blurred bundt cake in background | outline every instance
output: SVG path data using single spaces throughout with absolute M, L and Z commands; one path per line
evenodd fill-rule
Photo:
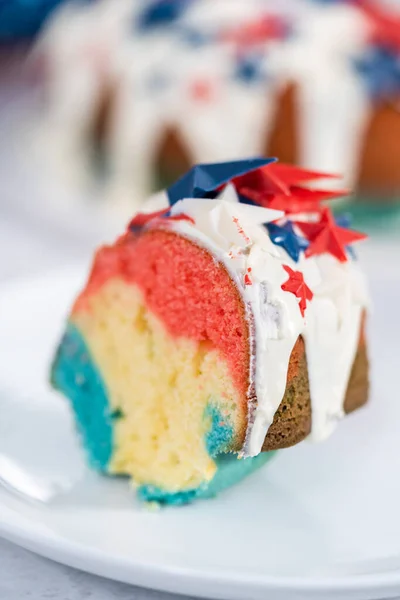
M 66 7 L 50 23 L 35 51 L 47 62 L 45 115 L 39 127 L 46 134 L 52 155 L 86 175 L 100 172 L 110 192 L 132 200 L 132 190 L 137 202 L 169 183 L 196 162 L 237 159 L 247 155 L 273 155 L 308 168 L 342 174 L 346 185 L 355 190 L 356 198 L 382 204 L 397 202 L 400 188 L 400 17 L 379 3 L 368 0 L 340 2 L 245 0 L 220 0 L 150 0 L 145 3 L 128 0 L 103 0 Z

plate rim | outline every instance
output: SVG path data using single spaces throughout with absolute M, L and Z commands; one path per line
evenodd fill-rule
M 54 534 L 46 533 L 43 528 L 31 525 L 32 519 L 22 514 L 25 526 L 16 522 L 8 523 L 0 517 L 0 537 L 34 553 L 61 564 L 98 576 L 148 589 L 186 595 L 193 595 L 203 598 L 218 598 L 226 600 L 258 600 L 265 597 L 265 593 L 274 593 L 274 599 L 287 598 L 320 598 L 325 594 L 341 594 L 341 598 L 347 597 L 368 598 L 395 598 L 400 592 L 400 571 L 396 571 L 345 576 L 341 575 L 289 576 L 255 575 L 236 571 L 219 570 L 217 574 L 204 567 L 197 569 L 172 565 L 163 566 L 158 563 L 148 563 L 112 555 L 88 545 Z M 20 513 L 14 509 L 9 509 L 14 514 L 21 517 Z M 4 506 L 0 498 L 0 509 Z

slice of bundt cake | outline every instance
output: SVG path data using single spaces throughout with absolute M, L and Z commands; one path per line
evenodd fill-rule
M 363 332 L 366 298 L 362 276 L 350 244 L 365 237 L 336 223 L 329 209 L 320 202 L 334 194 L 306 188 L 304 183 L 323 176 L 263 159 L 197 166 L 169 189 L 149 199 L 145 212 L 135 215 L 126 232 L 115 244 L 98 250 L 87 285 L 76 300 L 52 367 L 52 384 L 70 399 L 91 464 L 103 472 L 130 475 L 142 499 L 168 503 L 182 503 L 201 497 L 213 495 L 267 461 L 275 450 L 293 445 L 309 435 L 318 440 L 330 434 L 341 417 L 367 400 L 368 370 Z

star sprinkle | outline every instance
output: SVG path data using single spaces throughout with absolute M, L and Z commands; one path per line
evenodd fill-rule
M 240 194 L 245 196 L 260 204 L 259 198 L 269 194 L 280 195 L 278 194 L 290 195 L 294 186 L 298 189 L 299 184 L 312 182 L 321 179 L 335 179 L 339 176 L 305 169 L 292 165 L 273 161 L 270 165 L 263 167 L 258 170 L 235 179 L 234 182 Z M 305 193 L 307 188 L 299 188 Z M 340 192 L 335 192 L 335 196 L 341 195 Z
M 243 188 L 241 190 L 241 194 L 250 199 L 255 203 L 262 206 L 276 210 L 282 210 L 288 215 L 300 213 L 320 213 L 323 209 L 321 202 L 348 194 L 348 190 L 326 191 L 303 188 L 298 186 L 291 186 L 290 191 L 286 194 L 281 193 L 275 194 Z
M 352 219 L 351 215 L 349 213 L 346 213 L 335 216 L 335 220 L 337 225 L 343 228 L 349 229 L 351 227 Z M 354 249 L 351 245 L 347 245 L 346 248 L 347 253 L 348 253 L 354 261 L 358 258 Z
M 282 210 L 288 215 L 303 213 L 321 213 L 323 208 L 321 202 L 344 195 L 348 195 L 348 190 L 338 190 L 330 191 L 311 189 L 298 184 L 315 181 L 319 179 L 336 178 L 337 176 L 315 171 L 300 168 L 293 165 L 274 163 L 233 180 L 243 203 L 256 204 L 276 210 Z
M 204 79 L 200 79 L 192 82 L 189 88 L 190 97 L 194 100 L 201 102 L 210 102 L 214 95 L 215 89 L 215 85 L 209 80 Z
M 16 42 L 22 39 L 28 39 L 38 32 L 45 21 L 60 4 L 62 0 L 41 0 L 31 1 L 27 3 L 20 0 L 0 0 L 0 40 L 4 43 Z
M 229 235 L 236 235 L 238 246 L 244 243 L 239 229 L 249 228 L 263 224 L 269 232 L 272 243 L 281 246 L 296 263 L 300 256 L 303 251 L 306 258 L 321 254 L 330 254 L 342 262 L 347 261 L 352 251 L 349 244 L 367 237 L 335 222 L 333 215 L 323 203 L 327 200 L 349 194 L 348 190 L 333 190 L 310 189 L 302 185 L 314 180 L 332 178 L 336 176 L 284 164 L 276 164 L 274 158 L 254 158 L 223 163 L 196 165 L 163 194 L 170 207 L 170 214 L 175 215 L 183 214 L 195 219 L 196 224 L 207 213 L 211 211 L 213 215 L 213 224 L 212 233 L 222 244 L 227 236 L 225 229 L 229 229 Z M 232 225 L 236 225 L 236 232 L 232 232 Z M 293 222 L 298 227 L 293 229 Z M 199 203 L 199 198 L 205 201 Z
M 234 28 L 229 31 L 222 33 L 223 41 L 234 43 L 241 47 L 246 47 L 258 45 L 262 45 L 269 40 L 280 39 L 286 36 L 289 30 L 287 23 L 281 17 L 277 16 L 266 15 L 255 20 L 246 22 L 238 27 Z
M 149 213 L 138 213 L 133 217 L 128 226 L 128 230 L 135 233 L 138 232 L 151 221 L 159 217 L 166 216 L 168 209 L 164 209 Z
M 180 200 L 184 198 L 213 198 L 224 185 L 235 178 L 269 164 L 275 160 L 270 158 L 254 158 L 251 159 L 228 162 L 196 165 L 192 168 L 174 184 L 167 191 L 167 193 L 170 205 L 173 205 Z
M 299 228 L 310 240 L 310 244 L 305 253 L 306 257 L 328 253 L 335 257 L 341 262 L 346 262 L 348 259 L 346 252 L 346 246 L 354 242 L 363 240 L 367 237 L 366 235 L 337 225 L 333 216 L 330 210 L 325 207 L 321 220 L 317 223 L 310 223 L 298 222 L 296 223 Z
M 400 92 L 400 61 L 397 53 L 388 48 L 375 46 L 371 48 L 364 56 L 355 63 L 356 70 L 362 77 L 369 94 L 373 100 L 391 99 Z
M 335 219 L 337 225 L 343 228 L 349 229 L 351 225 L 352 221 L 352 219 L 351 214 L 347 213 L 343 213 L 336 216 Z
M 257 83 L 266 79 L 266 77 L 262 67 L 262 56 L 255 54 L 248 54 L 238 57 L 235 67 L 234 74 L 236 79 L 247 84 Z
M 270 164 L 255 170 L 234 178 L 233 182 L 239 194 L 248 198 L 257 203 L 259 203 L 257 198 L 270 194 L 289 194 L 289 187 L 282 181 L 278 178 L 274 176 L 274 170 L 270 169 L 277 159 L 272 159 L 275 161 Z
M 300 256 L 300 252 L 308 247 L 309 243 L 306 239 L 295 234 L 292 223 L 288 221 L 283 226 L 279 226 L 274 223 L 267 224 L 266 227 L 269 233 L 271 241 L 275 244 L 281 246 L 295 262 L 298 262 Z
M 186 26 L 179 29 L 179 33 L 186 44 L 194 48 L 199 48 L 213 42 L 213 35 L 196 28 Z
M 192 0 L 153 0 L 147 4 L 147 5 L 139 16 L 137 24 L 140 29 L 147 30 L 170 24 L 179 19 L 192 2 Z
M 289 187 L 295 185 L 302 183 L 316 181 L 322 179 L 339 179 L 338 175 L 324 173 L 324 172 L 315 171 L 299 167 L 298 166 L 284 163 L 276 162 L 268 168 L 267 175 L 272 178 L 279 179 L 279 181 Z
M 400 16 L 393 11 L 386 10 L 380 6 L 379 6 L 377 2 L 372 2 L 368 0 L 364 0 L 358 3 L 361 9 L 371 22 L 373 29 L 371 37 L 371 42 L 377 44 L 388 45 L 395 49 L 400 50 Z
M 307 285 L 304 280 L 303 273 L 299 271 L 294 271 L 288 265 L 283 265 L 283 267 L 288 274 L 289 278 L 281 287 L 283 291 L 286 291 L 294 294 L 299 300 L 299 306 L 301 313 L 304 318 L 305 315 L 305 311 L 307 307 L 307 301 L 311 301 L 313 297 L 313 293 Z

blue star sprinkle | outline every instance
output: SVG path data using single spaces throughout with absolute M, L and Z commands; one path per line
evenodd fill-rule
M 159 27 L 171 24 L 178 20 L 189 6 L 194 0 L 152 0 L 144 9 L 142 13 L 138 16 L 137 24 L 140 29 L 148 30 Z
M 345 228 L 350 228 L 352 224 L 352 218 L 350 214 L 348 213 L 344 213 L 335 217 L 335 221 L 338 226 Z M 357 260 L 357 256 L 353 246 L 349 245 L 350 246 L 346 246 L 346 250 L 353 260 Z
M 352 223 L 352 218 L 350 214 L 348 213 L 345 213 L 338 215 L 334 218 L 338 226 L 345 228 L 350 228 Z
M 300 252 L 306 249 L 309 245 L 309 241 L 295 233 L 292 225 L 289 221 L 282 226 L 279 226 L 273 223 L 266 224 L 266 227 L 269 233 L 271 241 L 275 244 L 280 246 L 285 249 L 289 256 L 296 262 L 298 262 L 300 256 Z
M 240 56 L 237 61 L 235 69 L 235 77 L 246 84 L 257 83 L 257 82 L 265 80 L 265 74 L 262 68 L 262 57 L 258 54 L 247 54 L 249 55 Z
M 38 32 L 46 19 L 56 7 L 62 3 L 62 0 L 0 0 L 0 40 L 5 41 L 13 41 L 18 39 L 30 37 Z
M 184 43 L 194 48 L 199 48 L 204 46 L 214 41 L 214 37 L 212 33 L 206 33 L 196 29 L 187 27 L 183 27 L 179 31 L 180 36 Z
M 400 92 L 400 59 L 399 55 L 388 48 L 376 46 L 371 48 L 365 56 L 355 62 L 355 68 L 363 79 L 368 92 L 370 96 L 373 100 L 378 100 L 391 98 Z
M 167 191 L 168 198 L 171 206 L 183 198 L 215 198 L 218 188 L 236 177 L 240 176 L 276 161 L 274 158 L 254 158 L 251 159 L 209 164 L 201 164 L 193 167 L 174 184 Z

